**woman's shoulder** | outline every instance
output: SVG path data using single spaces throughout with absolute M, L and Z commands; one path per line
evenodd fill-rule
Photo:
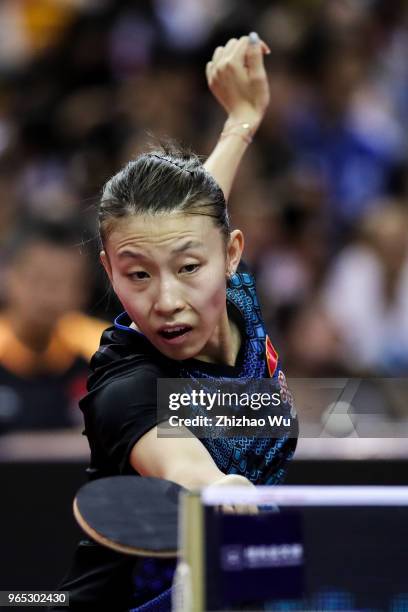
M 90 373 L 87 386 L 89 393 L 108 386 L 116 388 L 121 387 L 126 387 L 130 384 L 128 379 L 130 378 L 133 385 L 142 384 L 152 380 L 156 381 L 160 377 L 172 376 L 171 365 L 151 344 L 143 335 L 129 330 L 121 329 L 114 325 L 104 331 L 102 335 L 100 345 L 90 362 Z
M 92 373 L 88 381 L 88 393 L 80 401 L 79 406 L 84 415 L 88 434 L 93 428 L 90 424 L 114 431 L 120 427 L 120 423 L 126 424 L 148 412 L 155 412 L 157 403 L 157 387 L 158 379 L 165 378 L 171 376 L 160 365 L 136 355 L 129 359 L 120 360 L 109 365 L 104 365 L 102 371 L 97 370 Z
M 142 406 L 147 405 L 152 405 L 156 403 L 157 389 L 157 380 L 167 376 L 155 363 L 133 363 L 131 367 L 124 368 L 119 371 L 116 369 L 105 374 L 103 381 L 90 386 L 88 394 L 81 400 L 81 407 L 84 411 L 90 405 L 94 411 L 97 407 L 104 409 L 104 406 L 108 406 L 117 412 L 126 407 L 138 405 Z

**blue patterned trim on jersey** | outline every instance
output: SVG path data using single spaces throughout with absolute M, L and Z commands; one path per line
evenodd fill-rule
M 276 484 L 284 478 L 288 462 L 293 456 L 296 443 L 297 423 L 293 407 L 281 404 L 282 412 L 290 413 L 294 425 L 290 435 L 286 434 L 279 438 L 260 438 L 253 436 L 227 438 L 218 437 L 201 439 L 221 471 L 232 474 L 241 474 L 256 484 Z M 261 313 L 253 276 L 247 272 L 237 272 L 233 276 L 227 289 L 227 299 L 237 307 L 244 318 L 246 335 L 243 361 L 238 378 L 250 387 L 252 379 L 267 378 L 266 349 L 266 332 Z M 215 380 L 212 376 L 197 367 L 181 368 L 180 377 L 194 380 L 205 379 Z M 278 364 L 273 380 L 280 386 L 278 376 L 281 371 Z M 224 377 L 217 377 L 217 380 L 229 380 Z

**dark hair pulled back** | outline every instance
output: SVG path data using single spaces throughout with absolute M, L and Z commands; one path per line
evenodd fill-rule
M 176 211 L 188 214 L 198 214 L 212 217 L 216 226 L 220 228 L 226 240 L 229 236 L 230 228 L 225 199 L 222 191 L 212 176 L 206 170 L 196 155 L 168 143 L 160 148 L 140 155 L 129 163 L 109 180 L 104 186 L 98 212 L 100 237 L 103 244 L 111 230 L 115 220 L 138 214 L 162 214 Z

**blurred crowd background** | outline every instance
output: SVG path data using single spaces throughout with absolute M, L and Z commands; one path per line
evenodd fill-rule
M 246 260 L 255 272 L 267 327 L 290 377 L 361 377 L 368 380 L 396 379 L 401 389 L 379 382 L 364 406 L 391 419 L 408 418 L 408 405 L 403 382 L 408 369 L 408 2 L 404 0 L 205 0 L 2 0 L 0 7 L 0 383 L 0 426 L 3 431 L 82 427 L 77 401 L 84 391 L 88 359 L 96 347 L 101 331 L 122 308 L 109 292 L 97 258 L 98 246 L 95 236 L 94 205 L 104 181 L 154 139 L 173 137 L 205 157 L 216 142 L 224 117 L 207 88 L 204 71 L 215 47 L 255 29 L 273 50 L 266 59 L 272 99 L 267 115 L 245 158 L 229 203 L 233 225 L 245 231 Z

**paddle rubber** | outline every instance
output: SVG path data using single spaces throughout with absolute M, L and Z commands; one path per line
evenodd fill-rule
M 86 534 L 100 544 L 126 554 L 163 557 L 177 557 L 177 535 L 179 494 L 185 489 L 175 483 L 157 478 L 129 476 L 104 477 L 85 484 L 78 492 L 74 500 L 74 514 L 77 521 Z

